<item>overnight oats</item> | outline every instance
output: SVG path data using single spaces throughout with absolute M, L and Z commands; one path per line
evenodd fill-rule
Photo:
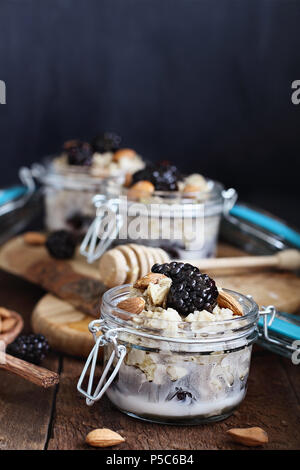
M 258 307 L 252 299 L 229 290 L 218 289 L 213 279 L 188 263 L 173 262 L 153 265 L 151 272 L 132 285 L 119 286 L 107 291 L 102 298 L 101 319 L 94 322 L 90 329 L 95 334 L 94 328 L 98 321 L 102 334 L 101 338 L 95 336 L 96 344 L 104 346 L 104 374 L 93 396 L 89 383 L 88 394 L 83 391 L 81 385 L 89 363 L 98 351 L 92 352 L 78 385 L 78 390 L 86 396 L 88 405 L 98 400 L 105 391 L 111 402 L 121 411 L 132 416 L 151 421 L 174 424 L 196 424 L 224 419 L 232 413 L 245 397 L 250 364 L 252 345 L 257 336 Z
M 237 197 L 236 192 L 232 189 L 225 191 L 223 185 L 215 181 L 208 179 L 197 173 L 186 176 L 182 175 L 175 166 L 167 162 L 149 164 L 144 168 L 134 173 L 131 178 L 128 178 L 120 193 L 120 188 L 115 188 L 113 182 L 107 182 L 106 191 L 108 201 L 120 197 L 120 210 L 124 223 L 115 243 L 133 242 L 165 249 L 173 259 L 183 259 L 207 258 L 215 256 L 220 220 L 223 213 L 229 211 L 234 204 Z
M 84 233 L 94 217 L 94 207 L 92 201 L 93 195 L 104 192 L 104 184 L 110 181 L 116 189 L 123 184 L 135 172 L 144 167 L 143 159 L 133 149 L 125 148 L 120 148 L 121 138 L 113 133 L 106 133 L 97 137 L 90 143 L 77 140 L 72 140 L 65 142 L 61 154 L 45 160 L 44 165 L 35 165 L 32 172 L 44 186 L 45 190 L 46 226 L 47 230 L 69 229 Z

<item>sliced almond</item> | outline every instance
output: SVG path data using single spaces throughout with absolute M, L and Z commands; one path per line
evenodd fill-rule
M 149 285 L 151 283 L 157 284 L 162 279 L 166 277 L 165 275 L 158 273 L 149 272 L 148 274 L 141 278 L 137 280 L 135 284 L 134 283 L 134 288 L 141 289 L 146 289 Z
M 0 317 L 4 318 L 2 319 L 9 318 L 12 316 L 11 311 L 3 307 L 0 307 Z
M 16 318 L 10 317 L 12 318 L 8 318 L 2 319 L 1 332 L 1 333 L 5 333 L 9 331 L 15 326 L 17 321 Z
M 128 199 L 134 199 L 132 200 L 148 197 L 152 195 L 155 189 L 154 185 L 149 181 L 145 180 L 141 181 L 139 181 L 129 188 L 127 195 Z
M 144 308 L 145 304 L 145 300 L 141 297 L 131 297 L 129 298 L 124 300 L 118 303 L 117 307 L 130 313 L 134 314 L 138 314 L 142 312 Z
M 86 437 L 86 443 L 91 446 L 96 447 L 109 447 L 117 445 L 125 441 L 125 439 L 119 434 L 109 429 L 105 428 L 101 429 L 96 429 L 90 432 Z
M 220 308 L 226 308 L 231 309 L 235 316 L 236 315 L 243 316 L 244 312 L 242 307 L 240 304 L 233 296 L 226 292 L 221 289 L 219 289 L 219 293 L 217 302 Z
M 38 246 L 44 245 L 46 242 L 46 237 L 44 234 L 37 232 L 28 232 L 23 235 L 24 242 L 29 245 Z
M 120 159 L 125 158 L 129 158 L 131 159 L 135 157 L 136 156 L 136 152 L 132 149 L 126 148 L 125 149 L 121 149 L 115 152 L 113 156 L 113 161 L 118 162 Z
M 232 437 L 234 441 L 250 447 L 253 446 L 259 446 L 268 443 L 268 436 L 266 432 L 262 428 L 258 427 L 254 427 L 250 428 L 232 428 L 226 432 Z

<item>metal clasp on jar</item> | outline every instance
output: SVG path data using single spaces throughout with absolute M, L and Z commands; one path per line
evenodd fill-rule
M 89 228 L 80 246 L 80 253 L 87 258 L 87 262 L 91 263 L 100 257 L 106 251 L 118 234 L 123 224 L 123 216 L 118 212 L 121 200 L 117 198 L 109 200 L 103 195 L 97 195 L 93 198 L 93 202 L 96 208 L 96 216 Z M 99 236 L 103 220 L 106 212 L 111 213 L 111 217 L 107 224 L 108 228 L 102 233 L 100 238 Z
M 223 213 L 227 215 L 235 204 L 238 198 L 238 195 L 235 189 L 234 188 L 230 188 L 226 190 L 224 190 L 222 191 L 223 203 Z
M 89 406 L 93 405 L 95 401 L 99 401 L 116 376 L 123 360 L 126 354 L 126 346 L 118 344 L 117 339 L 118 332 L 123 330 L 123 328 L 107 329 L 103 320 L 95 320 L 89 324 L 89 329 L 93 335 L 95 340 L 95 345 L 89 355 L 78 382 L 77 389 L 82 395 L 86 397 L 86 404 Z M 93 393 L 92 391 L 94 378 L 98 355 L 99 349 L 109 343 L 113 344 L 113 349 L 109 359 L 104 369 L 101 377 Z M 90 366 L 90 372 L 88 384 L 86 392 L 81 386 Z M 118 359 L 113 371 L 104 384 L 106 378 L 116 356 Z M 104 332 L 102 335 L 98 336 L 97 335 L 100 331 Z

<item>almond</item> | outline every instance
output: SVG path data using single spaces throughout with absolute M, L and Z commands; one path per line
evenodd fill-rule
M 123 186 L 127 188 L 131 185 L 132 181 L 132 174 L 130 173 L 126 173 L 125 178 L 123 185 Z
M 120 159 L 125 158 L 129 158 L 131 159 L 135 157 L 136 156 L 136 152 L 132 149 L 126 148 L 128 149 L 121 149 L 115 152 L 113 156 L 113 161 L 118 162 Z
M 201 189 L 199 186 L 191 184 L 185 184 L 187 185 L 183 188 L 183 192 L 186 197 L 194 197 L 197 195 L 194 193 L 198 193 Z
M 151 283 L 157 284 L 162 279 L 168 277 L 164 275 L 159 273 L 157 273 L 149 272 L 148 274 L 141 278 L 137 280 L 133 287 L 139 289 L 146 289 L 149 285 Z
M 102 428 L 104 429 L 96 429 L 90 432 L 86 437 L 86 443 L 91 446 L 98 447 L 108 447 L 112 446 L 117 445 L 125 441 L 125 439 L 119 434 L 107 428 Z
M 1 332 L 1 333 L 5 333 L 11 330 L 15 325 L 17 321 L 16 318 L 12 318 L 14 317 L 10 318 L 2 319 Z
M 11 315 L 11 311 L 3 307 L 0 307 L 0 317 L 4 318 L 2 319 L 9 318 L 13 315 Z
M 155 190 L 154 186 L 151 182 L 146 180 L 141 180 L 143 181 L 139 181 L 129 188 L 127 195 L 129 199 L 139 199 L 143 197 L 148 197 L 153 194 L 154 190 Z
M 141 297 L 129 297 L 129 298 L 122 301 L 118 303 L 117 307 L 130 313 L 134 314 L 138 314 L 142 312 L 144 308 L 145 304 L 145 300 Z
M 266 432 L 262 428 L 258 427 L 254 427 L 250 428 L 232 428 L 226 432 L 232 437 L 234 441 L 242 444 L 246 446 L 259 446 L 268 443 L 268 436 Z
M 35 246 L 44 245 L 46 242 L 46 237 L 44 234 L 37 232 L 26 232 L 23 237 L 24 241 L 26 244 Z
M 242 307 L 240 304 L 233 296 L 226 292 L 221 289 L 219 289 L 219 293 L 217 301 L 218 305 L 222 308 L 226 308 L 231 309 L 235 316 L 236 315 L 243 316 L 244 312 Z

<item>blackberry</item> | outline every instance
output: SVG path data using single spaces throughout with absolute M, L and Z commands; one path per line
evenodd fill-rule
M 72 229 L 77 231 L 82 230 L 90 225 L 93 219 L 93 218 L 87 215 L 82 214 L 82 213 L 78 211 L 73 213 L 68 217 L 66 221 L 67 223 Z
M 75 251 L 76 245 L 76 241 L 74 235 L 70 232 L 66 230 L 59 230 L 51 233 L 48 237 L 46 243 L 46 247 L 50 255 L 55 258 L 60 259 L 69 259 L 73 257 Z
M 193 395 L 188 391 L 183 390 L 181 387 L 175 387 L 176 392 L 175 393 L 172 398 L 176 397 L 179 401 L 184 401 L 187 397 L 192 398 L 193 398 Z
M 12 343 L 8 345 L 7 349 L 7 353 L 13 356 L 32 363 L 38 365 L 46 356 L 50 348 L 48 343 L 46 339 L 43 335 L 37 334 L 32 334 L 28 335 L 24 335 L 20 336 Z
M 105 132 L 104 134 L 98 135 L 92 140 L 91 144 L 94 151 L 95 152 L 101 153 L 110 152 L 114 152 L 120 148 L 121 141 L 121 137 L 114 133 L 110 132 Z
M 151 182 L 154 186 L 157 191 L 178 191 L 178 181 L 182 180 L 182 176 L 176 166 L 172 165 L 168 162 L 164 161 L 159 163 L 153 164 L 148 164 L 144 169 L 140 170 L 133 174 L 132 181 L 132 185 L 139 181 L 146 180 Z
M 172 279 L 172 283 L 167 298 L 167 307 L 171 307 L 178 311 L 181 315 L 186 316 L 196 310 L 198 311 L 205 310 L 212 312 L 217 303 L 218 291 L 214 280 L 212 279 L 206 274 L 201 273 L 199 269 L 187 263 L 175 262 L 153 265 L 152 272 L 164 274 Z
M 67 155 L 69 165 L 84 166 L 90 166 L 92 163 L 92 157 L 93 153 L 90 144 L 86 142 L 82 142 L 78 140 L 72 140 L 64 143 L 63 150 Z
M 172 392 L 167 396 L 167 400 L 170 401 L 176 398 L 179 401 L 185 402 L 188 401 L 191 405 L 195 400 L 196 402 L 196 399 L 191 392 L 182 389 L 182 387 L 175 387 L 175 391 L 174 393 Z

